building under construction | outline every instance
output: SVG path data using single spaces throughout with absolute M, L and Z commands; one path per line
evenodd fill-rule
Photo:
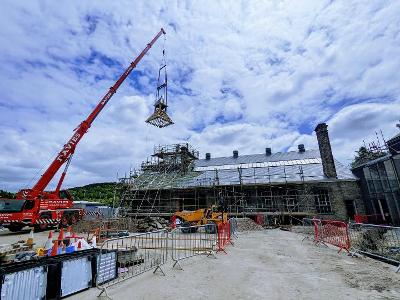
M 318 216 L 324 218 L 347 219 L 355 214 L 364 212 L 356 177 L 345 167 L 333 158 L 326 124 L 322 123 L 315 128 L 320 150 L 308 150 L 302 145 L 298 145 L 298 151 L 272 153 L 271 148 L 266 148 L 263 154 L 241 155 L 235 149 L 231 156 L 213 158 L 211 153 L 206 153 L 203 159 L 199 159 L 199 153 L 188 144 L 180 144 L 155 147 L 154 152 L 150 159 L 142 163 L 140 170 L 132 171 L 129 177 L 120 179 L 118 186 L 119 206 L 124 214 L 138 217 L 148 215 L 171 216 L 175 211 L 202 208 L 223 202 L 231 215 L 255 215 L 261 213 L 272 216 L 278 216 L 287 222 L 290 216 L 296 218 L 307 216 Z

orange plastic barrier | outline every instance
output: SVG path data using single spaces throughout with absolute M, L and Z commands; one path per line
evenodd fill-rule
M 232 244 L 231 239 L 230 225 L 229 222 L 225 222 L 227 223 L 219 223 L 217 228 L 218 230 L 218 238 L 217 245 L 218 247 L 217 252 L 222 251 L 226 253 L 225 249 L 228 244 Z

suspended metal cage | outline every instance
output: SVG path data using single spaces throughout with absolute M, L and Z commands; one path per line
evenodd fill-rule
M 157 85 L 156 100 L 154 106 L 154 113 L 145 121 L 154 126 L 161 128 L 174 124 L 174 123 L 168 115 L 167 112 L 168 103 L 167 92 L 167 76 L 165 54 L 165 50 L 163 50 L 163 58 L 162 65 L 159 69 Z

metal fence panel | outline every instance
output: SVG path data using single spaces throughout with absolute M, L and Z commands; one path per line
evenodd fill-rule
M 3 282 L 1 288 L 1 295 L 0 299 L 7 300 L 14 300 L 18 299 L 31 300 L 36 300 L 45 299 L 46 295 L 47 277 L 47 272 L 45 266 L 41 266 L 6 274 L 4 275 Z
M 400 227 L 387 226 L 370 224 L 361 224 L 349 223 L 349 232 L 351 247 L 354 252 L 358 252 L 368 254 L 388 261 L 395 265 L 398 265 L 397 272 L 400 272 Z
M 296 228 L 296 232 L 297 232 L 303 236 L 303 241 L 307 239 L 311 240 L 315 243 L 318 243 L 319 236 L 318 234 L 318 230 L 321 225 L 321 220 L 319 219 L 303 218 L 301 221 L 301 226 L 297 226 Z
M 91 256 L 86 257 L 82 257 L 80 258 L 67 260 L 62 262 L 61 277 L 61 297 L 67 296 L 82 290 L 90 288 L 92 285 L 92 273 Z
M 215 257 L 216 248 L 217 244 L 217 232 L 215 224 L 207 224 L 207 225 L 184 227 L 177 228 L 172 231 L 169 235 L 170 246 L 171 252 L 171 257 L 174 262 L 173 268 L 177 265 L 183 270 L 180 261 L 192 257 L 199 255 L 204 255 L 211 256 Z
M 95 283 L 97 287 L 102 290 L 100 296 L 103 292 L 107 294 L 107 288 L 118 283 L 141 274 L 154 269 L 153 273 L 159 270 L 164 274 L 161 266 L 166 262 L 168 254 L 168 233 L 166 229 L 162 230 L 137 234 L 125 237 L 113 238 L 107 240 L 102 244 L 98 260 L 98 264 L 103 266 L 107 269 L 111 269 L 114 262 L 107 257 L 108 250 L 115 250 L 117 254 L 117 266 L 118 270 L 117 277 L 114 279 L 103 283 L 99 282 Z
M 230 225 L 231 237 L 239 238 L 238 237 L 237 233 L 238 229 L 238 226 L 237 219 L 235 218 L 231 218 L 228 220 Z
M 114 279 L 118 276 L 117 269 L 117 251 L 104 251 L 104 253 L 102 253 L 102 257 L 101 261 L 100 261 L 97 256 L 97 267 L 96 280 L 96 284 L 101 284 Z

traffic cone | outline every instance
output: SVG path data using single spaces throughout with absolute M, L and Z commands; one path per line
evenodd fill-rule
M 81 242 L 79 239 L 77 246 L 77 251 L 83 250 L 81 249 L 82 245 L 81 247 Z
M 30 235 L 26 242 L 26 246 L 27 245 L 31 248 L 32 248 L 34 244 L 33 241 L 33 237 L 34 239 L 33 234 L 33 228 L 30 232 Z
M 55 241 L 53 244 L 52 250 L 50 254 L 51 257 L 52 255 L 52 257 L 57 255 L 58 253 L 58 243 Z
M 56 240 L 60 241 L 64 240 L 64 230 L 65 229 L 61 228 L 59 234 L 58 239 Z
M 52 231 L 50 231 L 48 237 L 47 241 L 45 242 L 44 249 L 47 250 L 51 249 L 52 247 Z

